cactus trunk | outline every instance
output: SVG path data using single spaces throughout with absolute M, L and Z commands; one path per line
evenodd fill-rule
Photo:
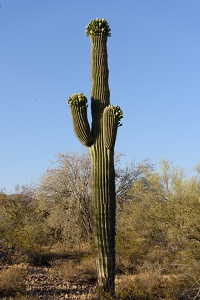
M 87 98 L 82 94 L 75 94 L 70 97 L 68 101 L 70 108 L 74 130 L 77 137 L 83 145 L 88 146 L 90 154 L 92 166 L 92 201 L 91 205 L 94 241 L 96 253 L 96 260 L 98 284 L 99 294 L 103 296 L 103 299 L 113 299 L 115 288 L 114 282 L 115 276 L 115 214 L 116 210 L 115 187 L 114 152 L 114 148 L 118 126 L 120 126 L 120 120 L 123 116 L 119 106 L 114 107 L 110 105 L 110 94 L 108 82 L 108 77 L 109 73 L 107 59 L 107 37 L 110 36 L 110 29 L 105 19 L 101 20 L 97 19 L 90 22 L 86 29 L 86 35 L 90 36 L 91 46 L 91 82 L 92 80 L 91 96 L 92 129 L 90 130 L 86 112 L 87 106 Z
M 92 165 L 92 211 L 93 229 L 95 241 L 96 253 L 96 260 L 98 279 L 98 285 L 99 289 L 110 294 L 114 293 L 115 248 L 115 189 L 114 154 L 114 149 L 105 149 L 103 134 L 103 111 L 110 103 L 109 98 L 110 94 L 109 90 L 108 81 L 107 50 L 106 46 L 107 36 L 93 36 L 90 38 L 91 42 L 91 75 L 92 85 L 91 92 L 92 126 L 92 134 L 94 138 L 93 144 L 90 148 L 90 152 Z
M 114 173 L 113 150 L 110 150 L 103 147 L 101 141 L 99 141 L 90 148 L 90 152 L 92 164 L 92 212 L 93 230 L 96 252 L 96 261 L 99 290 L 114 295 L 114 283 L 115 261 L 115 192 Z

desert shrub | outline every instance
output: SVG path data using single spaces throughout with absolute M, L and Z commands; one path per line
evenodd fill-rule
M 27 202 L 21 201 L 19 195 L 16 199 L 16 195 L 8 195 L 1 204 L 1 219 L 2 221 L 0 225 L 0 239 L 1 251 L 8 254 L 10 262 L 19 262 L 19 260 L 23 261 L 27 259 L 32 259 L 34 256 L 34 260 L 38 255 L 38 260 L 41 255 L 41 249 L 45 247 L 46 248 L 51 245 L 52 242 L 51 233 L 45 221 L 45 217 L 44 212 L 39 209 L 37 200 L 33 199 Z
M 121 299 L 153 299 L 159 296 L 164 299 L 185 299 L 189 297 L 198 299 L 200 291 L 199 285 L 200 263 L 200 201 L 200 167 L 197 168 L 197 175 L 190 178 L 186 176 L 181 168 L 175 168 L 167 161 L 162 161 L 158 171 L 146 161 L 137 164 L 131 164 L 122 168 L 118 160 L 116 172 L 117 215 L 116 220 L 116 273 L 127 278 L 127 282 L 118 282 L 118 289 Z M 25 261 L 25 256 L 35 263 L 51 262 L 54 275 L 74 280 L 85 277 L 88 281 L 95 277 L 94 272 L 95 268 L 91 254 L 93 250 L 90 208 L 90 165 L 88 155 L 80 155 L 69 152 L 58 155 L 55 164 L 44 173 L 39 184 L 32 193 L 27 194 L 19 190 L 15 195 L 8 195 L 0 192 L 0 256 L 1 262 L 15 262 L 17 257 Z M 85 242 L 90 246 L 84 251 Z M 65 257 L 65 261 L 60 260 Z
M 39 185 L 35 194 L 40 203 L 41 210 L 47 211 L 47 216 L 46 221 L 54 236 L 57 241 L 67 241 L 72 243 L 72 244 L 90 240 L 92 231 L 91 227 L 90 204 L 90 171 L 91 167 L 89 154 L 85 152 L 81 154 L 77 154 L 73 152 L 67 152 L 62 155 L 61 153 L 56 156 L 56 160 L 52 164 L 41 177 Z
M 50 228 L 55 240 L 59 242 L 66 242 L 77 245 L 83 242 L 92 242 L 92 227 L 90 207 L 91 203 L 91 188 L 90 184 L 91 180 L 91 164 L 89 154 L 88 152 L 76 153 L 70 151 L 57 154 L 55 160 L 42 176 L 34 196 L 39 200 L 40 209 L 46 213 L 46 221 L 48 228 Z M 129 198 L 128 192 L 132 184 L 132 182 L 142 177 L 144 172 L 152 167 L 147 160 L 139 164 L 131 163 L 123 168 L 120 163 L 121 154 L 117 154 L 115 159 L 116 163 L 116 194 L 119 207 Z
M 165 299 L 185 299 L 189 297 L 197 298 L 199 289 L 198 284 L 199 280 L 197 268 L 200 260 L 199 250 L 200 242 L 200 206 L 199 202 L 200 190 L 199 180 L 198 176 L 189 178 L 185 176 L 182 169 L 173 167 L 166 161 L 161 161 L 161 172 L 156 171 L 151 168 L 144 171 L 143 175 L 134 180 L 127 194 L 129 196 L 126 201 L 118 205 L 117 218 L 116 254 L 120 256 L 117 259 L 117 267 L 123 268 L 123 274 L 134 274 L 135 278 L 126 288 L 122 287 L 124 300 L 128 295 L 132 295 L 130 299 L 156 299 L 156 293 Z M 149 295 L 144 292 L 148 290 L 145 283 L 149 277 L 153 281 L 149 282 L 151 288 Z M 156 280 L 160 283 L 157 287 Z M 159 285 L 163 287 L 160 290 Z M 157 278 L 154 282 L 153 278 Z

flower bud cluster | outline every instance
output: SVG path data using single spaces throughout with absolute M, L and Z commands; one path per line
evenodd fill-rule
M 80 94 L 74 94 L 70 97 L 68 99 L 68 104 L 71 106 L 75 106 L 82 107 L 86 105 L 87 101 L 87 99 L 83 93 L 78 93 Z
M 121 126 L 122 126 L 122 125 L 120 121 L 123 117 L 123 112 L 119 106 L 118 105 L 116 106 L 110 105 L 108 106 L 113 108 L 115 120 L 118 122 L 118 127 Z
M 96 18 L 95 20 L 91 20 L 89 24 L 86 27 L 86 32 L 85 30 L 86 36 L 103 36 L 101 35 L 111 36 L 110 30 L 111 32 L 111 30 L 107 22 L 104 18 L 102 19 L 100 19 Z

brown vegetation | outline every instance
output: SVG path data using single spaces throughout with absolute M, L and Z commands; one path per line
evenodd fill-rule
M 97 299 L 95 263 L 93 248 L 90 213 L 90 164 L 86 153 L 78 154 L 69 152 L 58 156 L 54 165 L 44 173 L 38 186 L 18 189 L 14 195 L 9 195 L 4 192 L 0 193 L 0 299 Z M 122 168 L 118 157 L 116 165 L 117 206 L 116 251 L 116 299 L 150 300 L 158 299 L 173 300 L 200 299 L 200 196 L 199 167 L 195 176 L 187 178 L 181 168 L 175 168 L 166 161 L 161 162 L 160 171 L 155 171 L 154 167 L 147 160 L 138 164 L 132 163 Z

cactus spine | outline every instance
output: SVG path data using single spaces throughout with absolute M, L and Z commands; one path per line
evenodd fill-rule
M 70 107 L 75 134 L 79 139 L 83 145 L 88 146 L 90 154 L 92 166 L 92 204 L 91 202 L 92 212 L 93 230 L 96 253 L 96 261 L 98 282 L 98 286 L 100 293 L 107 293 L 111 296 L 114 296 L 115 261 L 115 213 L 116 209 L 115 190 L 114 150 L 117 131 L 117 127 L 121 125 L 120 120 L 123 116 L 119 106 L 114 107 L 110 105 L 110 94 L 108 82 L 108 77 L 109 73 L 107 59 L 107 37 L 110 36 L 110 29 L 108 24 L 105 19 L 95 19 L 90 22 L 86 28 L 86 35 L 90 37 L 91 45 L 91 79 L 92 83 L 91 92 L 91 101 L 92 127 L 91 131 L 87 120 L 85 95 L 81 94 L 76 94 L 71 96 L 68 101 Z

